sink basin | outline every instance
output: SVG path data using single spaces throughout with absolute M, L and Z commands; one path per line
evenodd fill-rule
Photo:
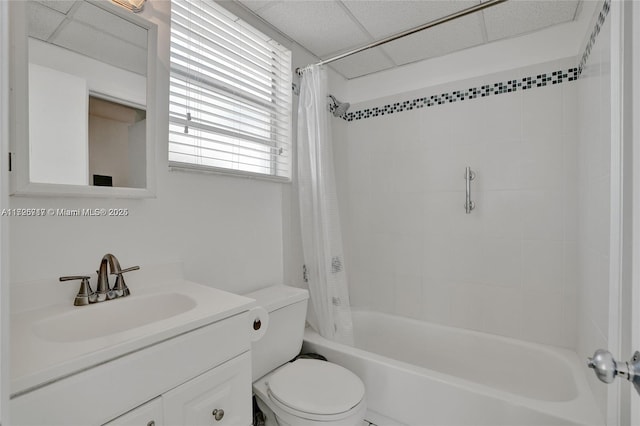
M 33 324 L 33 332 L 39 337 L 46 340 L 57 342 L 74 342 L 103 337 L 129 330 L 172 317 L 186 312 L 197 306 L 196 301 L 187 295 L 178 293 L 160 293 L 141 296 L 132 296 L 77 308 L 71 311 L 41 319 Z

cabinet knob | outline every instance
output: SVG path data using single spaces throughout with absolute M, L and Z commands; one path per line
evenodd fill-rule
M 217 422 L 223 419 L 224 415 L 224 410 L 222 409 L 214 409 L 212 413 L 212 414 Z
M 148 426 L 155 426 L 155 422 L 156 421 L 152 420 L 148 422 L 147 425 Z

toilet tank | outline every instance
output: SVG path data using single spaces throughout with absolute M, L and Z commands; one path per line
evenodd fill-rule
M 306 317 L 307 305 L 309 295 L 307 290 L 280 285 L 266 288 L 244 295 L 256 300 L 258 306 L 263 307 L 269 314 L 268 325 L 265 335 L 259 340 L 252 343 L 252 381 L 256 380 L 281 365 L 289 361 L 299 354 L 302 344 Z

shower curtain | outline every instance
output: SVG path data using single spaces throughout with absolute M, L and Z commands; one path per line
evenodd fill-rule
M 331 134 L 327 97 L 327 78 L 325 69 L 315 65 L 305 69 L 301 79 L 298 113 L 297 145 L 298 149 L 298 183 L 303 251 L 312 308 L 313 312 L 309 319 L 310 325 L 326 338 L 348 344 L 353 344 L 353 331 L 344 259 L 333 164 Z

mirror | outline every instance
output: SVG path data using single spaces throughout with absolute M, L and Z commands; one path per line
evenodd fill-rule
M 76 0 L 29 0 L 25 2 L 12 2 L 14 22 L 24 22 L 24 26 L 17 25 L 14 31 L 22 34 L 24 51 L 16 44 L 14 53 L 15 63 L 25 66 L 27 72 L 15 72 L 15 88 L 24 87 L 27 93 L 24 102 L 15 96 L 15 110 L 25 112 L 27 120 L 21 120 L 23 137 L 13 138 L 15 145 L 12 150 L 12 170 L 15 174 L 14 193 L 18 195 L 38 194 L 143 197 L 154 196 L 154 93 L 157 28 L 154 24 L 108 1 Z

